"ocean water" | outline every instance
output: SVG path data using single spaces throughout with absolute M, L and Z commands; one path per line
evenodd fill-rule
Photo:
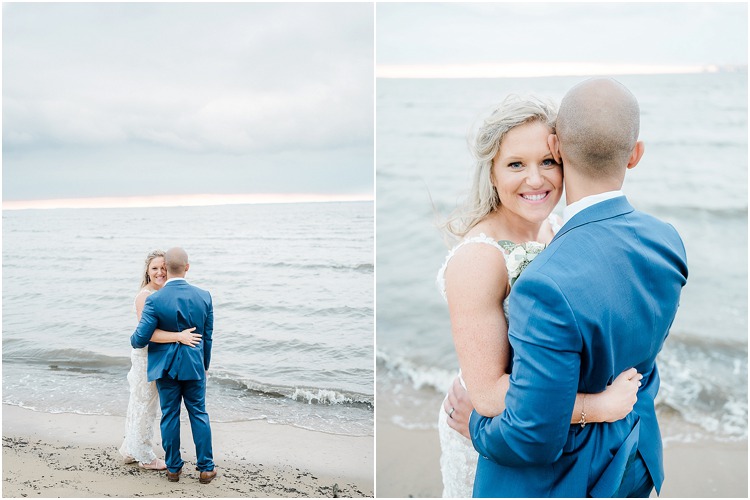
M 658 361 L 663 379 L 657 408 L 666 442 L 702 439 L 747 440 L 748 226 L 747 72 L 686 75 L 628 76 L 617 78 L 631 89 L 642 105 L 641 138 L 646 143 L 645 155 L 638 166 L 627 174 L 624 190 L 633 205 L 675 225 L 686 244 L 690 273 L 677 317 Z M 434 278 L 449 249 L 435 224 L 439 217 L 447 215 L 465 195 L 470 184 L 471 161 L 466 139 L 492 107 L 510 93 L 543 95 L 559 101 L 566 91 L 584 78 L 553 77 L 539 78 L 456 80 L 377 80 L 377 395 L 395 403 L 387 419 L 405 428 L 436 428 L 438 407 L 458 367 L 452 343 L 447 308 L 436 287 Z M 557 210 L 561 214 L 564 198 Z
M 129 338 L 137 324 L 132 302 L 139 289 L 143 260 L 150 250 L 180 245 L 189 253 L 191 265 L 187 280 L 212 292 L 215 319 L 212 361 L 207 388 L 207 409 L 214 422 L 261 420 L 338 434 L 373 436 L 374 386 L 373 342 L 374 220 L 373 202 L 343 202 L 162 208 L 25 210 L 3 212 L 3 308 L 2 329 L 3 355 L 3 402 L 47 412 L 71 412 L 125 416 L 128 394 Z

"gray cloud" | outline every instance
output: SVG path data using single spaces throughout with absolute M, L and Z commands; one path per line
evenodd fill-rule
M 372 190 L 373 82 L 373 7 L 367 4 L 143 3 L 111 4 L 3 4 L 3 194 L 5 199 L 39 198 L 64 189 L 67 180 L 75 194 L 83 182 L 101 182 L 88 189 L 98 194 L 142 194 L 138 192 L 120 193 L 132 173 L 145 174 L 137 165 L 154 164 L 140 154 L 163 158 L 159 166 L 166 175 L 191 165 L 221 179 L 220 192 L 245 192 L 258 186 L 242 182 L 265 169 L 277 171 L 276 183 L 268 172 L 261 175 L 268 190 L 288 191 L 289 179 L 273 166 L 274 154 L 296 155 L 298 165 L 313 157 L 316 164 L 327 165 L 327 179 L 312 171 L 298 172 L 305 186 L 331 185 L 329 192 L 348 188 L 359 193 Z M 173 189 L 205 193 L 206 183 L 189 179 Z M 46 172 L 47 177 L 31 179 L 35 171 Z M 59 183 L 52 188 L 51 178 L 59 178 Z M 347 185 L 336 184 L 341 179 L 350 180 Z

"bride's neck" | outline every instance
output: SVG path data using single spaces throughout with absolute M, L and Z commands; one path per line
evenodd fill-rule
M 518 243 L 522 243 L 528 241 L 537 241 L 543 222 L 530 221 L 516 214 L 506 210 L 501 206 L 488 217 L 497 229 L 499 239 L 506 239 Z

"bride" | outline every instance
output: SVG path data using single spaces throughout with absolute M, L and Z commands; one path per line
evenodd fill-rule
M 126 417 L 126 435 L 119 450 L 126 463 L 139 462 L 139 466 L 146 469 L 159 470 L 167 469 L 164 460 L 157 458 L 154 452 L 152 443 L 154 422 L 156 418 L 158 403 L 158 393 L 154 382 L 147 382 L 147 356 L 148 348 L 131 350 L 131 368 L 127 377 L 130 389 L 130 395 Z M 140 292 L 135 297 L 135 312 L 139 322 L 145 303 L 146 297 L 162 288 L 167 279 L 164 252 L 159 250 L 147 254 Z M 178 332 L 168 332 L 157 329 L 151 339 L 152 342 L 161 343 L 178 342 L 192 347 L 199 343 L 201 335 L 192 333 L 195 327 Z
M 503 413 L 505 395 L 508 389 L 511 355 L 507 335 L 508 313 L 506 300 L 513 284 L 525 267 L 551 240 L 560 227 L 560 219 L 551 213 L 562 196 L 563 167 L 554 160 L 547 143 L 548 136 L 554 132 L 556 109 L 552 103 L 539 99 L 510 95 L 495 109 L 478 130 L 472 146 L 476 164 L 471 191 L 466 206 L 452 215 L 443 228 L 461 241 L 449 252 L 437 278 L 438 286 L 449 307 L 454 344 L 461 369 L 440 410 L 438 426 L 441 448 L 441 470 L 444 484 L 443 497 L 471 497 L 478 455 L 469 439 L 468 422 L 472 409 L 485 416 L 493 417 Z M 571 417 L 571 424 L 615 421 L 625 417 L 634 405 L 641 375 L 632 368 L 619 375 L 605 391 L 599 394 L 578 394 Z

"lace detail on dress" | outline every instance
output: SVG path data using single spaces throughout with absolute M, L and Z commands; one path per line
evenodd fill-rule
M 451 428 L 447 423 L 448 415 L 441 404 L 438 419 L 438 433 L 441 447 L 440 464 L 443 482 L 442 498 L 472 498 L 473 488 L 478 456 L 471 441 Z
M 119 450 L 125 461 L 138 461 L 142 463 L 148 463 L 156 458 L 153 448 L 152 440 L 154 433 L 154 427 L 159 401 L 155 382 L 147 382 L 148 348 L 131 349 L 131 368 L 127 376 L 130 392 L 125 422 L 126 431 L 124 440 Z M 144 288 L 135 297 L 145 292 L 154 293 L 151 289 Z M 135 310 L 135 300 L 133 306 Z

